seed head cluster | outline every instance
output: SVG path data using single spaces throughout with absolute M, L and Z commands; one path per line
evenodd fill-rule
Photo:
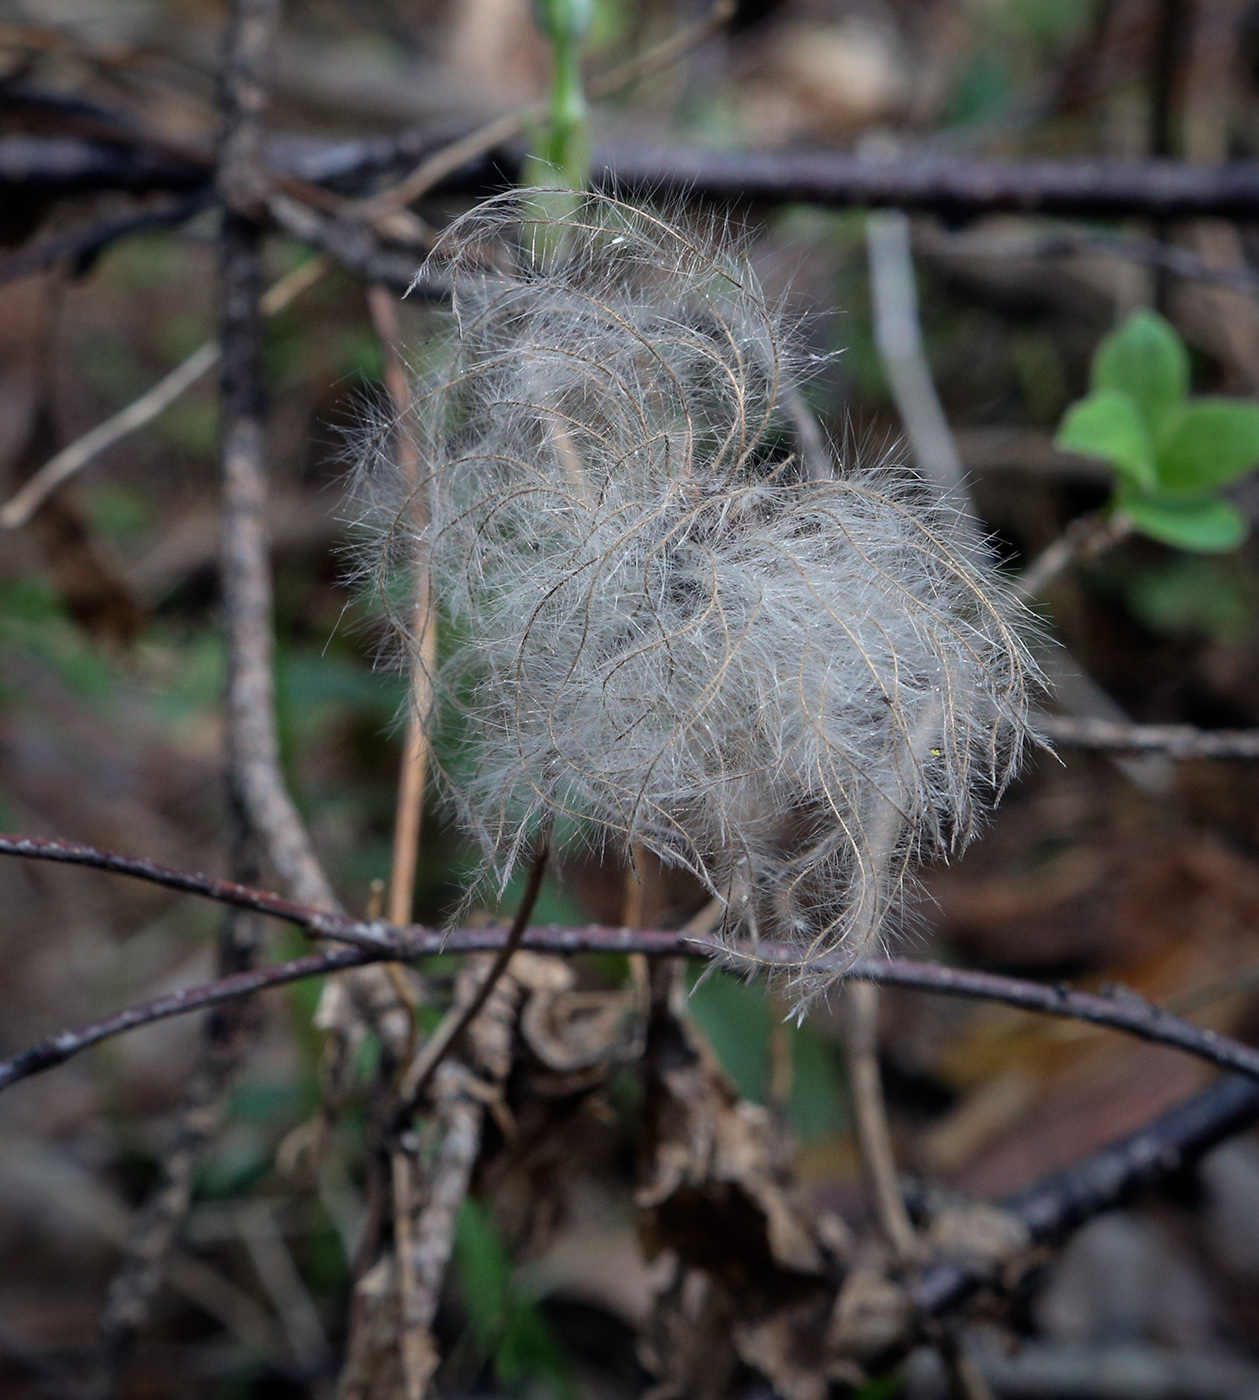
M 1023 616 L 967 520 L 910 473 L 886 464 L 825 474 L 805 469 L 787 411 L 799 377 L 783 326 L 744 259 L 721 240 L 604 196 L 577 196 L 549 215 L 536 196 L 507 195 L 480 207 L 448 228 L 431 260 L 455 291 L 443 363 L 417 380 L 408 423 L 422 468 L 414 482 L 369 466 L 364 511 L 381 580 L 420 560 L 444 634 L 431 714 L 448 802 L 483 855 L 484 869 L 505 881 L 541 823 L 554 821 L 558 838 L 629 858 L 639 846 L 692 873 L 724 904 L 723 938 L 739 958 L 754 958 L 761 939 L 790 947 L 795 992 L 804 1000 L 835 978 L 877 935 L 915 857 L 959 850 L 1015 770 L 1028 734 L 1029 687 L 1036 683 Z

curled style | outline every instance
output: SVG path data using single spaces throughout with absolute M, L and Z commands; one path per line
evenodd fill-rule
M 363 469 L 360 518 L 370 543 L 366 564 L 387 597 L 406 567 L 426 568 L 446 636 L 431 713 L 447 800 L 484 857 L 484 873 L 507 879 L 543 819 L 555 819 L 557 838 L 630 855 L 638 845 L 691 872 L 725 905 L 724 938 L 737 959 L 754 959 L 762 937 L 794 946 L 793 993 L 806 1001 L 876 938 L 915 858 L 959 851 L 1014 772 L 1029 736 L 1029 694 L 1039 679 L 1027 648 L 1028 622 L 965 515 L 908 471 L 885 464 L 827 474 L 803 465 L 787 405 L 800 403 L 790 333 L 743 258 L 718 237 L 607 197 L 510 193 L 474 209 L 444 232 L 431 261 L 455 292 L 441 367 L 417 376 L 408 422 L 422 467 L 417 481 L 402 481 L 380 452 Z M 414 647 L 415 618 L 401 607 L 397 623 Z

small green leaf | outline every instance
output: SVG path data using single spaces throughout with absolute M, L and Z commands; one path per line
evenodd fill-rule
M 1106 460 L 1122 475 L 1137 485 L 1149 489 L 1157 487 L 1157 478 L 1149 434 L 1133 399 L 1121 390 L 1106 389 L 1091 394 L 1068 409 L 1061 423 L 1055 442 L 1060 449 Z
M 1195 398 L 1175 417 L 1157 451 L 1157 467 L 1160 486 L 1163 490 L 1198 494 L 1233 481 L 1259 463 L 1259 403 L 1218 398 Z
M 1246 538 L 1248 522 L 1231 503 L 1218 498 L 1188 500 L 1172 497 L 1134 497 L 1123 502 L 1122 509 L 1138 532 L 1171 546 L 1200 553 L 1222 553 L 1236 548 Z
M 1128 394 L 1137 405 L 1152 437 L 1158 438 L 1171 412 L 1186 398 L 1189 385 L 1189 362 L 1185 347 L 1175 330 L 1163 317 L 1152 311 L 1138 311 L 1101 342 L 1092 362 L 1091 386 L 1094 391 L 1115 390 Z

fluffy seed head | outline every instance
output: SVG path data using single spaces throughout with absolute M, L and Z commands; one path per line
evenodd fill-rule
M 725 906 L 724 937 L 739 957 L 754 957 L 759 938 L 791 945 L 796 993 L 804 999 L 835 978 L 875 937 L 914 857 L 960 849 L 1015 769 L 1028 734 L 1029 685 L 1036 683 L 1023 616 L 964 517 L 908 472 L 885 465 L 825 477 L 801 463 L 789 413 L 797 375 L 781 322 L 743 258 L 713 238 L 604 196 L 580 196 L 548 215 L 532 196 L 508 195 L 481 206 L 447 229 L 432 259 L 455 289 L 445 362 L 418 381 L 408 423 L 422 468 L 413 482 L 383 466 L 366 472 L 366 509 L 379 578 L 421 560 L 447 632 L 429 722 L 439 739 L 446 796 L 491 870 L 505 880 L 540 821 L 553 818 L 561 835 L 628 855 L 639 845 L 694 873 Z

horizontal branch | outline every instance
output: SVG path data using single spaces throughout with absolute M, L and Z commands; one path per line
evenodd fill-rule
M 500 950 L 508 933 L 504 925 L 446 931 L 361 920 L 323 911 L 229 882 L 75 844 L 22 836 L 2 836 L 0 853 L 87 866 L 132 877 L 274 917 L 349 946 L 250 973 L 247 985 L 228 978 L 135 1007 L 78 1031 L 64 1032 L 0 1065 L 0 1089 L 67 1059 L 103 1039 L 149 1022 L 193 1011 L 251 992 L 375 961 L 413 959 L 437 954 Z M 1090 1023 L 1190 1053 L 1218 1066 L 1259 1079 L 1259 1051 L 1169 1013 L 1122 987 L 1098 994 L 975 970 L 893 958 L 860 960 L 843 974 L 882 985 L 998 1002 L 1027 1011 Z M 635 930 L 594 925 L 583 927 L 547 927 L 528 930 L 523 948 L 569 955 L 594 951 L 732 959 L 731 950 L 716 938 L 666 930 Z M 740 960 L 745 967 L 784 968 L 794 965 L 799 954 L 789 946 L 762 944 L 755 959 Z
M 1152 1122 L 999 1203 L 1024 1226 L 1030 1244 L 1057 1241 L 1081 1223 L 1194 1164 L 1213 1147 L 1259 1119 L 1259 1066 L 1252 1065 L 1246 1075 L 1230 1075 L 1168 1110 Z M 273 967 L 255 969 L 142 1003 L 78 1031 L 55 1036 L 0 1064 L 0 1090 L 58 1064 L 109 1037 L 152 1022 L 309 977 L 331 973 L 390 955 L 384 949 L 350 946 L 319 952 Z M 991 975 L 891 959 L 859 963 L 852 975 L 878 982 L 958 995 L 991 997 L 1031 1010 L 1074 1015 L 1116 1027 L 1115 1011 L 1166 1027 L 1175 1021 L 1136 998 L 1101 998 Z M 2 852 L 77 863 L 153 880 L 170 888 L 226 900 L 310 927 L 324 916 L 241 886 L 63 843 L 0 837 Z M 711 944 L 676 933 L 591 927 L 586 929 L 534 929 L 526 935 L 525 947 L 556 952 L 618 949 L 651 953 L 712 953 Z M 910 1287 L 915 1316 L 949 1314 L 985 1286 L 1000 1282 L 998 1271 L 951 1259 L 929 1263 Z M 418 928 L 377 930 L 407 942 L 415 953 L 490 950 L 501 945 L 507 930 L 503 926 L 443 934 Z
M 1062 746 L 1118 753 L 1161 753 L 1176 759 L 1259 759 L 1259 729 L 1239 730 L 1203 730 L 1187 725 L 1130 724 L 1101 719 L 1068 716 L 1042 716 L 1037 725 L 1051 741 Z
M 139 192 L 186 190 L 208 186 L 211 176 L 209 164 L 156 150 L 144 142 L 94 141 L 71 136 L 47 136 L 32 134 L 13 134 L 0 138 L 0 190 L 10 197 L 30 195 L 46 198 L 107 190 Z
M 596 149 L 593 179 L 618 189 L 677 192 L 726 202 L 809 203 L 833 207 L 888 207 L 933 212 L 949 218 L 999 212 L 1082 217 L 1122 217 L 1140 213 L 1166 219 L 1208 215 L 1243 218 L 1259 216 L 1259 162 L 1242 162 L 1204 168 L 1169 160 L 992 161 L 933 154 L 907 155 L 887 160 L 823 151 L 731 151 L 696 148 L 617 146 Z
M 1196 166 L 1170 160 L 993 161 L 938 154 L 909 154 L 886 160 L 820 150 L 735 151 L 676 146 L 617 144 L 595 148 L 592 179 L 603 187 L 625 192 L 662 193 L 739 203 L 811 203 L 831 207 L 893 207 L 957 218 L 999 212 L 1094 218 L 1152 217 L 1162 220 L 1204 217 L 1259 218 L 1259 162 L 1240 161 L 1218 166 Z M 202 160 L 155 148 L 141 139 L 132 146 L 60 136 L 17 135 L 0 138 L 0 189 L 49 195 L 95 189 L 185 189 L 207 183 L 211 174 Z M 267 149 L 275 168 L 307 180 L 336 182 L 343 190 L 413 164 L 416 146 L 432 146 L 431 138 L 405 132 L 396 139 L 321 143 L 278 138 Z M 438 191 L 485 192 L 516 182 L 524 151 L 512 144 L 455 170 L 437 186 Z
M 71 842 L 20 835 L 0 835 L 0 854 L 89 867 L 150 882 L 183 893 L 194 894 L 225 905 L 273 917 L 295 925 L 312 934 L 372 948 L 391 947 L 385 925 L 312 908 L 268 893 L 197 872 L 179 871 L 144 858 L 130 857 Z

